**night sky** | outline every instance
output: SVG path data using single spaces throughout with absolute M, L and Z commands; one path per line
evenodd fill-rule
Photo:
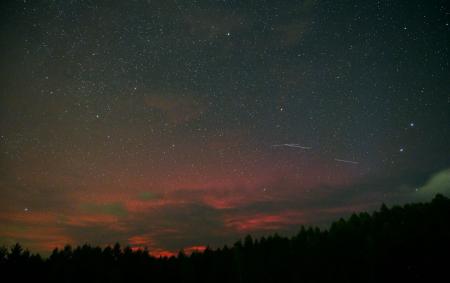
M 325 227 L 333 220 L 356 211 L 374 210 L 383 203 L 394 204 L 430 199 L 435 192 L 450 192 L 450 79 L 449 62 L 450 32 L 450 3 L 445 0 L 408 1 L 310 0 L 286 1 L 188 0 L 70 1 L 1 0 L 0 55 L 0 246 L 18 242 L 33 251 L 47 253 L 57 246 L 88 243 L 103 246 L 117 242 L 137 248 L 147 246 L 154 255 L 167 255 L 182 248 L 189 251 L 229 244 L 246 235 L 295 234 L 303 224 Z

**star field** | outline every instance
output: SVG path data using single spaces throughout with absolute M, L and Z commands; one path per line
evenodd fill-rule
M 319 0 L 278 1 L 148 0 L 99 2 L 95 1 L 23 1 L 2 1 L 1 8 L 0 176 L 0 244 L 22 243 L 31 249 L 44 252 L 67 243 L 111 244 L 117 241 L 137 247 L 147 246 L 155 254 L 169 254 L 183 248 L 223 245 L 249 233 L 259 235 L 272 232 L 295 233 L 301 224 L 327 225 L 331 219 L 359 210 L 373 209 L 383 203 L 401 203 L 417 198 L 431 197 L 426 191 L 435 192 L 433 177 L 450 174 L 450 127 L 449 65 L 450 7 L 447 1 L 341 1 Z M 439 190 L 450 190 L 445 184 Z

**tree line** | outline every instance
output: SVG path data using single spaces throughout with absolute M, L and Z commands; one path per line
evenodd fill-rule
M 301 227 L 298 233 L 290 238 L 274 235 L 254 239 L 249 235 L 230 246 L 198 252 L 187 255 L 182 251 L 172 257 L 155 257 L 147 250 L 133 250 L 129 247 L 122 247 L 118 244 L 102 248 L 88 245 L 73 247 L 68 245 L 61 249 L 54 249 L 50 256 L 44 259 L 38 254 L 32 254 L 17 244 L 10 248 L 0 247 L 0 273 L 3 278 L 10 278 L 15 282 L 119 282 L 393 282 L 430 282 L 442 276 L 448 277 L 447 271 L 450 266 L 450 199 L 438 194 L 431 202 L 410 204 L 389 208 L 384 205 L 377 211 L 370 214 L 365 212 L 351 215 L 349 218 L 336 221 L 327 229 L 322 230 L 316 227 Z

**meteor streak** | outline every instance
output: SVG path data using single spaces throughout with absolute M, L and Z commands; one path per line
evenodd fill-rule
M 303 149 L 307 150 L 312 149 L 312 147 L 302 146 L 298 144 L 279 144 L 275 145 L 272 145 L 272 147 L 290 147 Z
M 359 162 L 349 160 L 339 159 L 335 159 L 337 158 L 333 159 L 338 162 L 348 163 L 353 164 L 359 164 Z

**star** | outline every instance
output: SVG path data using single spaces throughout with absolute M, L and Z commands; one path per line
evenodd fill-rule
M 414 122 L 410 122 L 409 126 L 410 124 L 410 127 L 414 127 L 415 125 L 415 123 Z

